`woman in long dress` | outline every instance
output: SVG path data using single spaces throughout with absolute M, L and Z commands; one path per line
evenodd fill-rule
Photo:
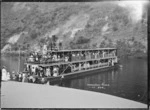
M 7 71 L 4 66 L 2 69 L 2 81 L 6 81 L 9 80 L 7 73 Z

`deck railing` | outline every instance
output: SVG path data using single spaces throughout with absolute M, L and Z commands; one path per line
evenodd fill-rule
M 91 65 L 88 67 L 83 67 L 85 66 L 79 67 L 72 68 L 72 71 L 76 71 L 90 69 L 100 67 L 109 66 L 109 63 L 107 62 L 103 63 L 99 64 L 101 63 Z
M 81 61 L 84 60 L 91 60 L 89 59 L 93 60 L 93 59 L 108 58 L 115 57 L 115 55 L 113 54 L 105 54 L 104 56 L 102 55 L 92 56 L 88 56 L 82 57 L 84 56 L 78 57 L 79 56 L 75 57 L 71 57 L 71 60 L 68 60 L 66 61 L 65 58 L 61 58 L 53 60 L 53 59 L 48 58 L 44 58 L 37 61 L 36 61 L 34 57 L 32 60 L 32 61 L 28 59 L 27 60 L 27 61 L 25 62 L 30 63 L 40 64 L 38 63 L 43 64 L 53 63 L 66 62 Z

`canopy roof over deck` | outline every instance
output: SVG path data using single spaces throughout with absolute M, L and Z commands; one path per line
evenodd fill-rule
M 79 49 L 65 50 L 57 50 L 59 51 L 52 50 L 48 50 L 48 52 L 77 52 L 82 51 L 80 52 L 85 51 L 92 51 L 105 50 L 116 50 L 116 48 L 99 48 L 95 49 Z

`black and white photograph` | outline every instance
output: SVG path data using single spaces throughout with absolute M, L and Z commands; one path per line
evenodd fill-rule
M 24 109 L 25 108 L 37 109 L 54 108 L 62 109 L 66 108 L 91 109 L 107 109 L 105 108 L 114 109 L 112 108 L 120 109 L 125 108 L 145 110 L 150 106 L 148 91 L 148 14 L 149 0 L 134 0 L 130 1 L 126 0 L 117 0 L 115 1 L 76 2 L 1 2 L 1 72 L 1 108 L 5 109 L 16 108 Z

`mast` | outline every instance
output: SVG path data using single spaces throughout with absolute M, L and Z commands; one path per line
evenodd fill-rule
M 11 67 L 11 56 L 9 56 L 10 60 L 9 64 Z M 12 54 L 11 47 L 10 48 L 10 54 Z
M 20 46 L 19 49 L 19 54 L 18 65 L 18 74 L 20 70 Z

